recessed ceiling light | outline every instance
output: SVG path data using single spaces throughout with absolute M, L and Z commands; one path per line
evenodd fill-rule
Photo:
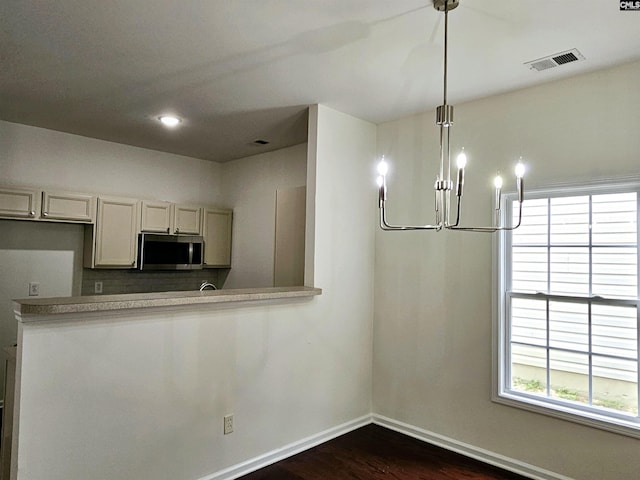
M 171 115 L 163 115 L 159 117 L 158 116 L 159 121 L 164 125 L 168 127 L 174 127 L 181 123 L 181 119 L 178 117 Z

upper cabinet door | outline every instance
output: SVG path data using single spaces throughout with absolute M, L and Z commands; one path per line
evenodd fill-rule
M 174 222 L 173 227 L 173 234 L 187 234 L 198 235 L 202 234 L 201 223 L 202 208 L 197 206 L 173 205 L 174 214 L 173 217 Z
M 232 211 L 224 209 L 205 209 L 203 217 L 204 219 L 203 231 L 204 243 L 204 268 L 231 267 L 231 250 L 232 228 Z
M 98 201 L 98 215 L 95 233 L 95 267 L 124 268 L 134 268 L 136 264 L 137 250 L 137 236 L 139 229 L 140 214 L 138 201 L 134 199 L 106 197 L 100 197 Z
M 42 209 L 41 218 L 48 220 L 56 220 L 92 223 L 95 221 L 96 206 L 96 201 L 95 197 L 91 195 L 70 193 L 55 193 L 44 191 L 42 198 Z
M 171 203 L 165 202 L 143 201 L 141 205 L 142 210 L 141 229 L 143 232 L 166 233 L 170 233 L 171 223 Z
M 13 189 L 5 188 L 0 188 L 0 216 L 4 217 L 21 218 L 36 218 L 40 210 L 40 191 L 34 190 Z

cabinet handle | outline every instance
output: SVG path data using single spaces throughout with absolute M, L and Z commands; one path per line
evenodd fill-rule
M 176 234 L 180 233 L 179 232 L 179 228 L 176 228 L 175 231 Z
M 45 217 L 49 216 L 48 215 L 48 212 L 43 212 L 42 216 L 43 215 Z
M 167 234 L 171 233 L 170 232 L 170 227 L 167 227 Z
M 29 213 L 29 215 L 30 217 L 34 217 L 35 215 L 35 211 L 31 210 Z

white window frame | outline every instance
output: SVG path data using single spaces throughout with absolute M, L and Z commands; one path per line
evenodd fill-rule
M 510 283 L 511 245 L 511 234 L 507 231 L 500 231 L 494 239 L 493 286 L 495 294 L 493 300 L 493 329 L 492 344 L 493 348 L 492 391 L 492 398 L 494 402 L 633 437 L 640 438 L 640 411 L 634 419 L 624 415 L 601 413 L 551 398 L 507 390 L 510 372 L 508 310 L 510 308 L 507 287 Z M 638 192 L 638 201 L 640 205 L 640 177 L 626 177 L 575 184 L 555 184 L 542 189 L 535 189 L 527 192 L 524 200 L 538 198 L 630 192 L 634 191 Z M 638 296 L 630 302 L 635 304 L 637 311 L 638 351 L 640 351 L 640 207 L 637 212 L 638 258 Z M 504 194 L 502 203 L 505 207 L 502 218 L 503 224 L 508 225 L 512 217 L 511 205 L 518 195 L 514 192 Z M 638 396 L 640 400 L 640 382 L 638 382 Z M 637 372 L 640 377 L 640 364 Z

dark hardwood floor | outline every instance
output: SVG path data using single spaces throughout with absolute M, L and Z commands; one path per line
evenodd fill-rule
M 240 480 L 444 480 L 458 479 L 471 480 L 526 480 L 525 477 L 497 468 L 376 425 L 371 424 L 289 458 L 242 477 Z

